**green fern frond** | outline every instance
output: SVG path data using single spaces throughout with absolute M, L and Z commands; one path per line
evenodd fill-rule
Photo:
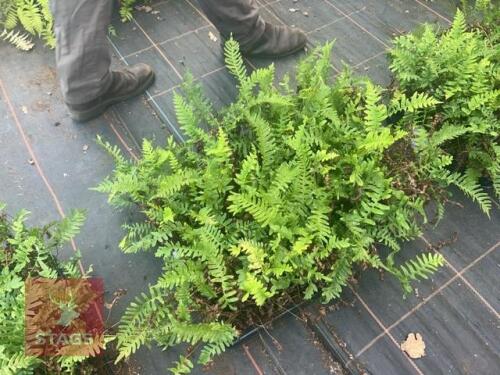
M 195 144 L 198 142 L 202 141 L 206 142 L 208 140 L 207 136 L 205 132 L 200 126 L 200 122 L 193 109 L 191 105 L 187 103 L 185 99 L 180 95 L 178 93 L 174 93 L 174 105 L 176 113 L 177 119 L 182 130 L 188 137 L 190 143 Z
M 180 356 L 179 360 L 175 362 L 175 367 L 169 368 L 173 375 L 176 375 L 189 374 L 194 366 L 191 360 L 184 356 Z
M 399 94 L 399 96 L 394 98 L 391 103 L 391 113 L 404 112 L 414 113 L 415 112 L 422 109 L 431 108 L 440 103 L 440 102 L 428 94 L 424 93 L 415 92 L 409 99 L 404 93 Z
M 120 7 L 119 11 L 120 17 L 122 22 L 125 22 L 133 20 L 133 9 L 134 5 L 137 3 L 137 0 L 124 0 L 120 1 Z
M 468 133 L 470 129 L 466 127 L 457 126 L 453 124 L 445 124 L 443 127 L 431 135 L 430 142 L 435 146 L 442 146 L 445 142 L 450 141 Z
M 266 300 L 272 296 L 272 293 L 266 289 L 264 283 L 260 280 L 256 278 L 253 274 L 247 273 L 244 280 L 241 284 L 241 288 L 246 292 L 242 299 L 244 302 L 250 296 L 254 299 L 257 306 L 262 306 L 266 301 Z
M 382 104 L 380 104 L 381 98 L 381 90 L 369 81 L 366 84 L 366 88 L 365 99 L 366 97 L 365 116 L 366 126 L 370 128 L 378 128 L 384 122 L 387 117 L 387 108 Z
M 238 81 L 241 86 L 247 79 L 247 70 L 241 54 L 239 48 L 239 44 L 236 40 L 231 37 L 225 44 L 224 49 L 225 60 L 226 66 L 229 71 Z
M 468 196 L 478 204 L 484 213 L 485 213 L 489 216 L 492 204 L 491 199 L 487 193 L 483 189 L 479 183 L 477 182 L 477 178 L 474 173 L 469 174 L 466 172 L 463 176 L 455 181 L 454 184 Z
M 54 226 L 52 230 L 52 236 L 56 241 L 60 243 L 69 241 L 75 237 L 79 232 L 84 223 L 86 218 L 86 213 L 82 210 L 73 210 L 69 215 Z
M 17 7 L 17 15 L 20 23 L 26 31 L 32 34 L 37 35 L 41 35 L 44 28 L 44 21 L 43 16 L 41 12 L 40 6 L 37 0 L 25 0 Z
M 420 279 L 426 279 L 444 265 L 445 261 L 442 255 L 438 253 L 424 253 L 409 261 L 399 266 L 399 267 L 394 273 L 401 282 L 404 290 L 406 294 L 412 292 L 411 282 Z
M 5 18 L 4 25 L 7 30 L 10 30 L 16 27 L 18 23 L 17 6 L 18 3 L 14 1 L 10 5 L 7 10 L 5 14 L 6 14 Z

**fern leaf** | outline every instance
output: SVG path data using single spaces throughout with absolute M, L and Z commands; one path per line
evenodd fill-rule
M 489 216 L 492 204 L 491 199 L 478 182 L 475 174 L 465 173 L 463 176 L 454 181 L 454 184 L 468 196 L 479 205 L 483 212 Z
M 247 70 L 245 65 L 239 48 L 239 43 L 232 37 L 226 41 L 224 48 L 225 59 L 226 65 L 229 71 L 238 81 L 240 85 L 244 83 L 247 79 Z
M 54 228 L 52 232 L 53 237 L 57 242 L 62 243 L 66 242 L 74 238 L 78 233 L 83 225 L 85 221 L 86 216 L 84 210 L 74 210 L 65 218 L 57 224 Z
M 401 282 L 405 292 L 408 293 L 412 290 L 410 282 L 420 279 L 426 279 L 444 265 L 445 261 L 442 255 L 438 253 L 424 253 L 401 265 L 395 274 Z
M 457 126 L 454 124 L 446 124 L 437 131 L 432 134 L 430 141 L 434 146 L 441 146 L 446 142 L 457 138 L 469 132 L 471 130 L 466 127 L 461 126 Z
M 44 27 L 44 22 L 43 17 L 41 13 L 40 7 L 36 0 L 24 0 L 24 2 L 18 6 L 17 11 L 19 21 L 26 31 L 32 34 L 37 35 L 41 35 Z
M 0 34 L 0 40 L 6 41 L 14 46 L 18 49 L 24 51 L 28 51 L 33 50 L 34 44 L 31 40 L 27 34 L 23 34 L 18 31 L 4 29 Z

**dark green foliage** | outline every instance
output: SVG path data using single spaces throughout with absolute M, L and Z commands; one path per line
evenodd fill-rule
M 25 304 L 24 281 L 29 277 L 57 278 L 62 277 L 81 277 L 77 264 L 77 257 L 63 263 L 56 258 L 58 249 L 72 238 L 78 231 L 84 220 L 84 216 L 82 212 L 77 211 L 64 220 L 41 227 L 29 227 L 25 223 L 29 213 L 22 210 L 16 217 L 10 220 L 4 210 L 5 206 L 0 204 L 0 338 L 0 374 L 31 374 L 35 372 L 39 374 L 75 374 L 78 368 L 82 369 L 79 364 L 86 358 L 80 357 L 38 358 L 24 355 L 25 340 L 24 329 Z M 79 374 L 86 373 L 79 370 Z
M 260 321 L 263 315 L 296 298 L 310 299 L 316 294 L 326 302 L 337 297 L 352 275 L 356 265 L 378 268 L 399 277 L 408 292 L 412 280 L 426 276 L 444 262 L 440 255 L 423 255 L 401 267 L 395 264 L 394 256 L 399 250 L 398 241 L 413 238 L 421 233 L 416 218 L 420 214 L 425 218 L 423 207 L 428 198 L 441 198 L 445 186 L 460 178 L 445 169 L 451 160 L 428 140 L 419 124 L 427 119 L 426 111 L 432 111 L 438 101 L 425 94 L 394 97 L 387 106 L 382 102 L 382 90 L 367 80 L 354 80 L 347 71 L 332 83 L 329 77 L 331 44 L 317 50 L 301 63 L 297 70 L 298 90 L 291 90 L 285 78 L 278 89 L 274 84 L 274 66 L 257 70 L 248 75 L 236 42 L 230 40 L 226 45 L 226 64 L 235 77 L 240 91 L 237 101 L 217 115 L 191 81 L 184 86 L 186 96 L 175 95 L 174 102 L 179 123 L 189 140 L 180 146 L 170 138 L 166 147 L 155 147 L 145 139 L 139 162 L 128 162 L 115 147 L 101 141 L 115 159 L 117 169 L 97 189 L 109 195 L 109 202 L 117 207 L 136 206 L 148 217 L 145 222 L 125 226 L 127 233 L 120 245 L 124 252 L 151 251 L 164 263 L 163 274 L 149 290 L 130 305 L 121 323 L 118 336 L 119 359 L 128 356 L 142 345 L 156 343 L 165 348 L 180 343 L 187 343 L 202 350 L 197 362 L 205 363 L 232 343 L 241 330 Z M 176 364 L 173 373 L 190 372 L 192 350 Z M 396 125 L 384 126 L 390 116 L 401 111 L 405 113 Z M 380 242 L 391 249 L 388 257 L 380 257 L 375 246 Z
M 451 29 L 442 33 L 437 33 L 431 25 L 426 25 L 423 31 L 396 38 L 395 46 L 390 52 L 392 59 L 391 69 L 394 73 L 399 84 L 398 89 L 410 95 L 416 92 L 427 92 L 441 102 L 428 112 L 432 119 L 424 124 L 430 142 L 441 147 L 452 155 L 455 170 L 465 171 L 465 175 L 460 181 L 464 191 L 476 201 L 484 211 L 488 212 L 491 206 L 491 200 L 479 185 L 479 177 L 486 176 L 492 180 L 497 197 L 500 196 L 500 156 L 499 135 L 500 128 L 499 113 L 499 59 L 498 28 L 495 36 L 478 29 L 468 30 L 463 14 L 458 10 Z

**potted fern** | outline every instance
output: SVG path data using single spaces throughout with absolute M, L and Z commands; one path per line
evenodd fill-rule
M 428 112 L 433 120 L 425 122 L 421 131 L 425 131 L 430 142 L 440 147 L 453 158 L 453 170 L 464 172 L 459 181 L 459 187 L 481 207 L 484 212 L 488 213 L 492 204 L 492 199 L 481 186 L 481 178 L 486 177 L 491 181 L 497 198 L 500 197 L 500 123 L 498 110 L 500 94 L 499 87 L 499 60 L 498 47 L 499 33 L 498 26 L 479 28 L 472 28 L 467 25 L 465 15 L 458 10 L 450 29 L 440 33 L 430 25 L 425 25 L 422 31 L 399 37 L 395 41 L 394 47 L 390 52 L 392 62 L 390 67 L 395 76 L 397 84 L 395 89 L 411 95 L 416 92 L 428 92 L 440 102 Z M 490 15 L 495 14 L 498 19 L 498 11 L 489 10 Z M 488 9 L 489 1 L 484 1 L 483 6 Z
M 451 159 L 427 140 L 416 124 L 438 102 L 428 95 L 417 93 L 410 97 L 400 94 L 383 105 L 382 90 L 365 79 L 354 79 L 347 71 L 332 83 L 330 68 L 331 43 L 315 50 L 297 68 L 297 89 L 291 89 L 287 76 L 276 86 L 273 66 L 247 73 L 236 41 L 228 40 L 225 50 L 227 68 L 236 79 L 239 90 L 237 101 L 217 114 L 190 78 L 184 86 L 184 96 L 176 94 L 174 100 L 178 121 L 188 139 L 185 144 L 176 144 L 171 137 L 165 147 L 157 147 L 144 139 L 141 159 L 136 162 L 126 160 L 117 147 L 98 139 L 116 161 L 115 171 L 96 189 L 109 195 L 109 202 L 116 207 L 137 206 L 147 218 L 142 222 L 124 225 L 127 233 L 119 245 L 125 253 L 153 252 L 164 265 L 163 274 L 149 290 L 129 306 L 121 321 L 118 336 L 118 361 L 129 356 L 142 346 L 155 343 L 165 348 L 187 342 L 192 348 L 170 369 L 175 373 L 189 373 L 196 355 L 198 363 L 205 364 L 235 341 L 249 326 L 260 322 L 284 304 L 317 296 L 326 302 L 338 297 L 358 264 L 385 270 L 400 280 L 405 292 L 411 291 L 411 281 L 428 276 L 444 262 L 439 254 L 423 254 L 408 263 L 397 265 L 393 257 L 399 250 L 399 241 L 413 238 L 420 233 L 419 216 L 425 218 L 424 203 L 434 197 L 440 202 L 446 186 L 458 177 L 445 170 Z M 387 257 L 381 257 L 375 248 L 380 242 L 392 249 Z M 400 112 L 400 120 L 390 127 L 385 125 L 387 118 Z
M 82 276 L 77 265 L 78 257 L 74 257 L 66 261 L 62 261 L 57 258 L 58 249 L 72 239 L 77 233 L 84 220 L 83 212 L 76 211 L 60 222 L 51 223 L 41 227 L 31 227 L 26 224 L 29 213 L 23 210 L 14 217 L 9 217 L 5 211 L 5 205 L 0 204 L 0 243 L 2 247 L 0 253 L 0 334 L 2 338 L 0 345 L 0 373 L 5 374 L 23 374 L 27 373 L 54 374 L 89 374 L 94 373 L 94 369 L 87 360 L 86 356 L 62 356 L 42 357 L 27 355 L 25 351 L 26 330 L 25 319 L 27 305 L 25 299 L 25 281 L 30 278 L 43 278 L 47 279 L 68 278 L 78 278 Z

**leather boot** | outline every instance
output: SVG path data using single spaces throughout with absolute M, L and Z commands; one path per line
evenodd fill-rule
M 111 84 L 109 88 L 105 93 L 89 102 L 83 104 L 75 105 L 66 104 L 73 120 L 79 122 L 86 122 L 104 113 L 109 106 L 139 95 L 145 91 L 154 81 L 155 76 L 151 67 L 141 63 L 116 71 L 111 72 L 112 76 Z
M 264 32 L 258 40 L 250 45 L 246 46 L 241 46 L 242 53 L 247 56 L 272 57 L 277 58 L 287 56 L 303 50 L 307 42 L 307 38 L 305 34 L 302 30 L 283 25 L 274 25 L 266 23 Z

